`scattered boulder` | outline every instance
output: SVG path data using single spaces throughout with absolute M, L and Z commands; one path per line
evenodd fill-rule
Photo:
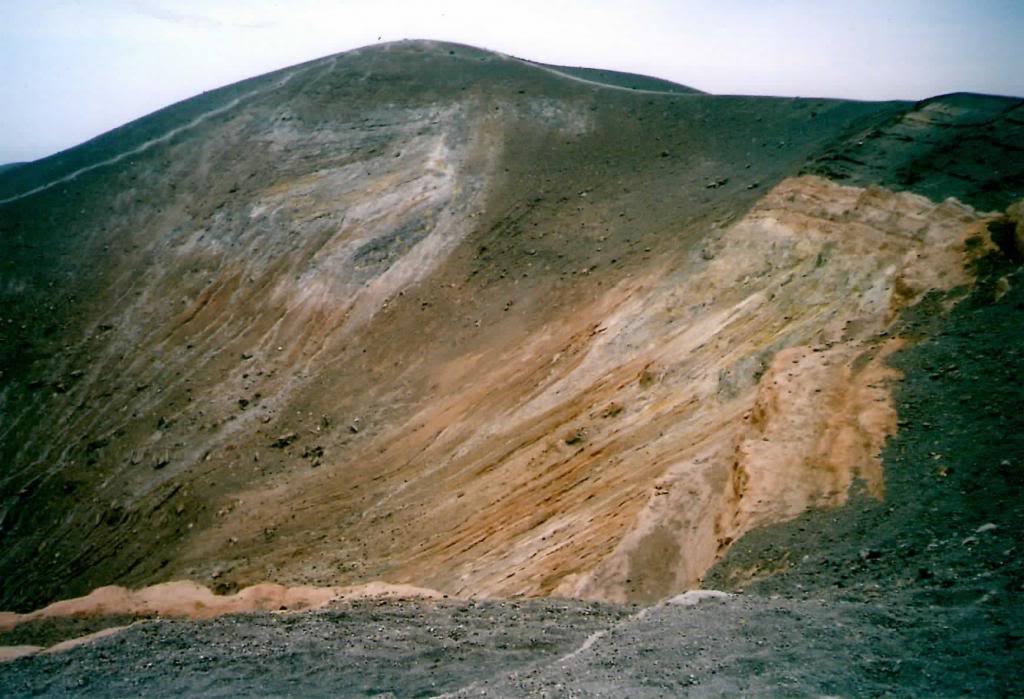
M 707 590 L 695 589 L 675 596 L 667 600 L 667 604 L 677 606 L 694 606 L 705 600 L 712 599 L 728 599 L 735 595 L 726 592 L 715 590 Z
M 303 452 L 301 457 L 315 460 L 323 457 L 325 450 L 321 445 L 307 447 Z
M 289 432 L 278 437 L 271 443 L 271 447 L 282 449 L 297 441 L 299 435 L 295 432 Z
M 570 445 L 576 445 L 582 443 L 586 437 L 586 431 L 582 428 L 577 428 L 567 433 L 564 437 L 565 444 Z

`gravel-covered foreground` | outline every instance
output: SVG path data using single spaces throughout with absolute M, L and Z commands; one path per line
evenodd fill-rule
M 618 626 L 578 655 L 546 664 L 542 669 L 514 672 L 490 684 L 467 687 L 458 696 L 738 697 L 743 696 L 793 697 L 942 696 L 1021 696 L 1024 685 L 1019 675 L 1020 653 L 1014 661 L 1005 651 L 995 655 L 984 610 L 968 605 L 952 608 L 910 608 L 900 606 L 742 596 L 724 600 L 706 600 L 693 607 L 662 606 L 651 609 L 643 617 Z
M 452 691 L 473 682 L 488 680 L 516 668 L 528 668 L 576 649 L 587 635 L 620 621 L 629 611 L 620 607 L 563 601 L 509 602 L 421 602 L 385 601 L 356 603 L 320 612 L 233 616 L 199 622 L 165 620 L 142 622 L 117 635 L 61 654 L 20 659 L 0 666 L 0 696 L 64 696 L 71 692 L 97 696 L 386 696 L 423 697 Z
M 992 646 L 1010 639 L 993 639 L 985 605 L 924 607 L 738 595 L 725 599 L 706 599 L 693 606 L 666 604 L 642 610 L 603 605 L 554 601 L 417 603 L 403 602 L 361 603 L 325 612 L 227 617 L 206 622 L 146 621 L 116 636 L 57 655 L 25 658 L 0 667 L 0 694 L 7 697 L 87 695 L 92 696 L 235 696 L 428 697 L 447 694 L 464 697 L 574 696 L 633 697 L 725 696 L 1020 696 L 1024 687 L 1018 672 L 1020 654 Z

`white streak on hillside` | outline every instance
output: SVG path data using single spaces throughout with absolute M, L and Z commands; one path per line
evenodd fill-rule
M 267 87 L 255 89 L 231 100 L 223 105 L 200 115 L 183 125 L 174 128 L 164 134 L 108 159 L 86 166 L 64 176 L 20 194 L 0 200 L 1 205 L 27 197 L 49 189 L 53 187 L 73 180 L 84 174 L 102 167 L 115 164 L 129 157 L 142 153 L 156 145 L 166 142 L 183 132 L 192 129 L 210 119 L 231 110 L 242 102 L 254 97 L 280 88 L 287 84 L 297 73 L 302 72 L 304 68 L 289 72 L 280 80 Z
M 510 59 L 568 80 L 596 87 L 627 92 L 633 94 L 642 94 L 663 95 L 679 97 L 690 97 L 697 93 L 691 93 L 666 90 L 638 89 L 591 80 L 563 72 L 555 68 L 507 55 L 505 56 Z

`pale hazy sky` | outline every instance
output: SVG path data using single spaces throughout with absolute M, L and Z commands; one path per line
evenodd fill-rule
M 523 0 L 498 2 L 467 0 L 0 0 L 0 163 L 35 159 L 62 150 L 163 106 L 206 90 L 306 60 L 383 40 L 430 38 L 470 44 L 544 62 L 618 69 L 664 77 L 714 93 L 729 93 L 914 99 L 959 90 L 1024 95 L 1024 0 Z

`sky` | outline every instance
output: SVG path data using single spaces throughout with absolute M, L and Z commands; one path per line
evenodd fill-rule
M 1024 0 L 523 0 L 495 2 L 487 0 L 0 0 L 0 163 L 31 160 L 55 153 L 176 101 L 242 79 L 315 58 L 382 41 L 422 38 L 460 42 L 549 63 L 617 69 L 663 77 L 713 93 L 913 100 L 958 90 L 1024 96 Z

